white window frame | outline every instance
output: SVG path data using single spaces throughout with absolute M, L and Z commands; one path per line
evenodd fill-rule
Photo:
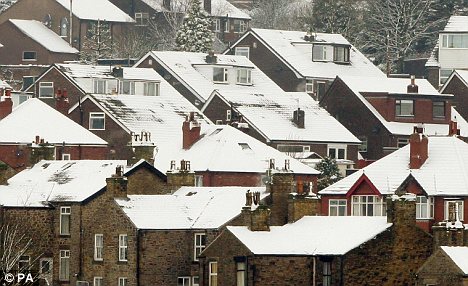
M 61 159 L 64 160 L 71 160 L 71 154 L 67 153 L 62 153 Z
M 107 92 L 107 80 L 103 79 L 94 79 L 93 82 L 93 93 L 100 94 L 106 94 Z
M 128 261 L 128 235 L 126 234 L 119 234 L 119 261 L 124 262 Z
M 430 219 L 434 218 L 434 197 L 418 196 L 417 195 L 416 206 L 416 219 Z
M 97 276 L 93 278 L 93 286 L 103 286 L 103 277 Z
M 105 130 L 105 113 L 101 112 L 90 112 L 89 115 L 89 130 Z M 103 127 L 101 128 L 93 128 L 93 125 L 95 124 L 92 124 L 94 120 L 102 120 L 103 122 Z
M 439 84 L 442 85 L 446 82 L 452 73 L 453 71 L 453 69 L 439 69 Z
M 202 187 L 203 185 L 203 175 L 195 175 L 195 186 L 198 187 Z
M 335 46 L 333 47 L 334 53 L 333 58 L 334 62 L 339 63 L 349 63 L 350 61 L 350 48 L 347 46 Z M 339 55 L 340 56 L 344 57 L 342 59 L 338 59 Z
M 23 51 L 22 56 L 22 61 L 37 61 L 37 52 L 35 51 Z M 34 54 L 34 58 L 25 58 L 25 54 L 27 53 L 32 53 Z
M 395 116 L 398 117 L 414 117 L 415 104 L 414 100 L 406 99 L 396 99 L 395 102 Z M 408 105 L 411 104 L 411 113 L 404 113 L 403 108 L 402 110 L 403 105 Z M 397 106 L 399 106 L 399 112 L 398 114 L 398 110 Z
M 329 208 L 328 215 L 331 216 L 347 216 L 347 200 L 345 199 L 330 199 L 329 202 Z M 332 211 L 333 210 L 337 213 L 332 215 Z M 339 214 L 342 213 L 344 214 Z
M 236 278 L 237 286 L 244 286 L 246 285 L 247 271 L 247 265 L 246 261 L 237 261 L 236 264 Z
M 198 262 L 200 253 L 206 248 L 206 240 L 207 238 L 206 233 L 195 233 L 194 236 L 194 251 L 193 260 Z
M 103 235 L 104 234 L 95 234 L 94 245 L 94 260 L 97 261 L 103 261 L 104 240 Z
M 458 203 L 458 208 L 459 210 L 458 215 L 459 213 L 459 218 L 462 222 L 464 219 L 464 200 L 460 199 L 451 199 L 449 200 L 445 200 L 444 205 L 444 219 L 447 220 L 449 219 L 449 205 L 453 203 L 454 204 Z
M 243 20 L 238 19 L 234 19 L 233 21 L 234 29 L 234 33 L 238 33 L 240 34 L 245 32 L 247 28 L 247 25 L 245 21 Z M 235 28 L 238 27 L 238 29 Z
M 308 93 L 313 94 L 314 92 L 314 80 L 312 79 L 306 79 L 305 88 L 305 92 Z
M 351 204 L 352 208 L 351 213 L 352 216 L 386 216 L 386 203 L 384 198 L 376 195 L 352 195 L 351 198 Z M 370 198 L 372 198 L 372 202 L 368 202 Z M 369 215 L 369 211 L 372 211 L 372 215 Z M 368 208 L 372 205 L 372 209 Z M 361 207 L 366 206 L 364 209 Z M 380 208 L 380 213 L 378 212 Z
M 250 58 L 250 47 L 235 47 L 235 55 L 240 56 L 244 56 L 248 58 Z
M 242 85 L 252 85 L 252 82 L 251 69 L 243 68 L 238 68 L 237 71 L 237 77 L 236 83 Z
M 60 208 L 60 223 L 59 227 L 60 235 L 70 235 L 71 221 L 71 207 L 69 206 L 63 206 L 61 207 Z M 65 225 L 65 217 L 67 221 L 67 225 Z
M 218 270 L 218 264 L 216 261 L 212 261 L 210 262 L 209 263 L 209 285 L 207 286 L 218 286 L 217 274 Z M 215 268 L 216 272 L 213 271 L 213 266 L 215 266 Z
M 42 278 L 44 275 L 48 275 L 52 274 L 53 268 L 53 258 L 48 257 L 46 258 L 41 258 L 39 264 L 39 272 L 41 275 Z M 44 263 L 48 263 L 49 266 L 47 271 L 44 271 Z
M 119 277 L 118 280 L 118 286 L 128 286 L 128 278 L 126 277 Z
M 60 250 L 59 276 L 59 280 L 62 281 L 69 281 L 70 279 L 70 250 Z
M 331 266 L 332 266 L 330 261 L 321 262 L 323 263 L 323 274 L 322 272 L 323 278 L 323 286 L 331 286 L 332 284 L 332 271 Z
M 327 156 L 334 159 L 338 160 L 343 159 L 347 159 L 347 145 L 335 144 L 329 144 L 327 147 Z M 343 150 L 344 154 L 344 157 L 343 158 L 339 158 L 339 151 L 342 150 Z M 333 158 L 330 153 L 331 150 L 334 150 L 335 154 L 335 155 Z
M 119 93 L 122 94 L 135 95 L 135 81 L 127 80 L 123 80 L 119 82 Z M 123 86 L 128 84 L 128 93 L 124 92 L 125 87 Z
M 361 152 L 367 152 L 368 150 L 368 140 L 367 136 L 359 136 L 358 138 L 361 142 L 361 143 L 358 147 L 358 151 Z
M 327 54 L 328 46 L 326 45 L 315 45 L 315 43 L 312 47 L 312 61 L 317 61 L 319 62 L 328 61 L 327 58 Z
M 213 67 L 213 82 L 216 83 L 227 83 L 228 81 L 228 69 L 224 67 Z M 223 80 L 221 81 L 215 79 L 215 70 L 220 70 L 218 69 L 222 69 L 222 72 Z
M 310 146 L 303 146 L 303 152 L 310 152 L 311 151 Z
M 230 31 L 230 22 L 229 24 L 230 20 L 229 19 L 225 19 L 227 20 L 224 22 L 224 32 L 227 33 Z
M 468 49 L 468 34 L 460 34 L 456 33 L 458 34 L 448 34 L 442 35 L 442 42 L 441 47 L 445 49 Z M 453 43 L 455 42 L 454 39 L 456 37 L 460 37 L 460 40 L 461 46 L 454 46 Z
M 214 25 L 214 32 L 220 32 L 221 30 L 221 20 L 218 18 L 217 18 L 213 21 Z
M 38 93 L 39 98 L 53 98 L 54 96 L 54 83 L 52 82 L 39 82 L 39 95 Z M 51 91 L 51 93 L 47 92 L 48 93 L 44 94 L 44 90 Z
M 160 86 L 159 82 L 144 82 L 144 93 L 142 93 L 146 96 L 159 96 L 159 86 Z
M 199 286 L 199 276 L 192 276 L 192 286 Z
M 191 286 L 191 277 L 189 276 L 181 276 L 177 278 L 177 286 Z M 179 283 L 179 280 L 182 280 L 182 284 Z
M 226 121 L 231 121 L 232 117 L 232 112 L 229 108 L 227 111 L 226 109 Z
M 67 17 L 62 17 L 60 21 L 60 37 L 64 38 L 67 37 L 68 37 L 69 31 L 69 22 Z
M 135 26 L 148 26 L 149 22 L 149 13 L 142 12 L 138 12 L 136 13 L 135 14 Z

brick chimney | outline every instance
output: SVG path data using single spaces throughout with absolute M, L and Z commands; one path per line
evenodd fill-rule
M 299 108 L 293 112 L 293 121 L 299 129 L 300 128 L 305 128 L 305 112 Z
M 116 66 L 112 68 L 112 76 L 118 78 L 123 78 L 123 68 L 120 66 Z
M 62 93 L 61 89 L 58 89 L 56 95 L 56 100 L 55 104 L 56 110 L 65 115 L 68 115 L 68 113 L 70 106 L 69 102 L 68 93 L 66 89 L 64 89 Z
M 460 135 L 460 129 L 458 128 L 456 118 L 455 119 L 450 121 L 449 124 L 449 130 L 448 135 L 451 136 Z
M 54 160 L 55 156 L 55 146 L 46 142 L 43 137 L 42 139 L 40 136 L 35 136 L 35 140 L 30 144 L 28 144 L 28 148 L 30 148 L 29 156 L 29 165 L 33 165 L 37 163 L 42 160 Z
M 416 195 L 414 194 L 406 193 L 401 195 L 393 195 L 387 198 L 387 222 L 392 223 L 396 233 L 399 234 L 407 232 L 408 228 L 412 228 L 416 227 Z M 397 235 L 398 238 L 402 238 L 405 235 Z
M 271 181 L 267 186 L 270 193 L 271 205 L 271 221 L 272 225 L 285 225 L 288 221 L 288 198 L 290 193 L 294 192 L 294 173 L 287 171 L 278 171 L 273 173 Z
M 305 216 L 315 216 L 320 214 L 320 207 L 321 203 L 318 196 L 312 192 L 304 191 L 304 185 L 302 181 L 297 181 L 296 185 L 297 189 L 295 193 L 290 193 L 288 199 L 288 223 L 294 222 L 300 219 Z
M 0 102 L 0 119 L 2 119 L 9 115 L 12 111 L 13 103 L 11 97 L 11 91 L 10 89 L 6 89 L 5 91 L 4 100 Z
M 171 163 L 170 170 L 168 170 L 166 174 L 167 176 L 167 183 L 170 191 L 174 191 L 178 190 L 181 186 L 195 186 L 195 173 L 191 171 L 190 161 L 181 160 L 179 168 L 176 165 L 176 161 L 172 160 Z
M 270 214 L 271 212 L 269 208 L 260 202 L 260 192 L 250 192 L 250 189 L 246 194 L 246 201 L 245 205 L 242 209 L 242 215 L 245 225 L 252 231 L 270 231 Z
M 432 227 L 433 234 L 434 238 L 434 248 L 437 248 L 439 246 L 466 246 L 465 241 L 468 241 L 468 231 L 460 220 L 458 210 L 458 203 L 453 205 L 455 216 L 455 218 L 440 222 Z
M 183 143 L 182 147 L 186 150 L 190 148 L 192 144 L 196 142 L 200 137 L 200 133 L 201 129 L 199 122 L 195 119 L 195 112 L 190 112 L 189 116 L 185 118 L 187 119 L 183 122 L 182 132 L 183 130 Z
M 131 160 L 129 160 L 129 164 L 134 164 L 140 160 L 143 159 L 150 163 L 152 166 L 154 163 L 154 155 L 156 146 L 154 144 L 151 140 L 151 132 L 142 130 L 140 133 L 132 132 L 130 134 L 132 138 L 131 144 L 133 152 L 133 156 Z
M 411 77 L 411 81 L 410 85 L 407 86 L 407 93 L 418 93 L 418 87 L 415 82 L 415 77 L 413 74 Z
M 111 197 L 115 198 L 119 198 L 128 199 L 127 194 L 127 188 L 128 182 L 127 178 L 123 175 L 124 170 L 124 166 L 117 166 L 116 169 L 115 174 L 113 174 L 110 178 L 106 178 L 106 193 L 110 195 Z
M 428 157 L 428 139 L 423 133 L 423 127 L 419 126 L 414 128 L 414 133 L 410 137 L 410 169 L 418 169 L 424 164 Z
M 204 3 L 204 9 L 207 13 L 211 14 L 212 11 L 211 0 L 204 0 L 203 5 Z
M 212 50 L 208 52 L 208 54 L 205 59 L 206 63 L 210 64 L 214 64 L 217 63 L 217 56 L 215 55 L 213 50 Z

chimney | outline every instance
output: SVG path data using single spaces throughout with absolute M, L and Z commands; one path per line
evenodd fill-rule
M 179 168 L 176 165 L 176 163 L 173 159 L 171 162 L 170 170 L 168 170 L 166 174 L 167 176 L 167 184 L 171 192 L 178 190 L 181 186 L 195 186 L 195 173 L 191 171 L 190 161 L 181 160 Z
M 206 57 L 206 63 L 211 64 L 213 64 L 217 63 L 217 56 L 215 55 L 213 50 L 211 50 Z
M 407 86 L 407 93 L 418 93 L 418 87 L 415 82 L 415 77 L 413 74 L 411 77 L 411 81 L 410 85 Z
M 285 225 L 288 221 L 288 202 L 289 194 L 295 191 L 294 184 L 294 177 L 293 173 L 286 171 L 282 171 L 278 172 L 273 172 L 271 182 L 267 186 L 270 193 L 271 205 L 271 221 L 272 225 Z
M 260 192 L 252 192 L 251 193 L 249 189 L 246 194 L 246 201 L 245 205 L 242 209 L 242 216 L 244 220 L 244 224 L 252 231 L 270 231 L 270 209 L 264 205 L 260 201 Z
M 410 137 L 410 169 L 418 169 L 424 164 L 428 157 L 428 139 L 423 133 L 423 128 L 418 126 L 414 128 L 414 133 Z
M 5 92 L 4 100 L 0 102 L 0 119 L 2 119 L 9 115 L 12 111 L 13 103 L 11 97 L 11 89 L 6 89 Z
M 40 138 L 40 136 L 35 136 L 35 140 L 30 144 L 28 144 L 28 148 L 30 148 L 30 152 L 29 163 L 31 165 L 33 165 L 37 163 L 42 160 L 54 160 L 55 154 L 55 146 L 46 142 L 45 142 L 44 138 Z
M 320 214 L 320 200 L 318 196 L 313 193 L 309 193 L 308 185 L 304 185 L 302 181 L 296 181 L 297 189 L 296 193 L 290 193 L 288 199 L 288 223 L 294 222 L 300 219 L 305 216 L 315 216 Z
M 406 229 L 409 227 L 416 227 L 416 194 L 406 193 L 401 195 L 393 195 L 387 198 L 387 222 L 392 223 L 397 230 Z
M 155 150 L 156 146 L 154 144 L 151 140 L 151 132 L 142 130 L 140 133 L 132 132 L 130 134 L 132 138 L 131 144 L 133 151 L 133 156 L 131 160 L 129 160 L 129 164 L 134 164 L 142 159 L 148 162 L 152 165 L 154 164 L 154 160 Z
M 112 72 L 112 76 L 116 78 L 123 78 L 123 68 L 120 66 L 115 66 L 114 68 L 113 66 Z
M 61 90 L 62 89 L 58 89 L 56 95 L 56 102 L 55 104 L 56 110 L 65 115 L 68 116 L 68 113 L 70 106 L 69 104 L 68 93 L 66 89 L 63 90 L 63 94 Z
M 455 203 L 448 206 L 453 208 L 448 212 L 454 213 L 454 218 L 449 218 L 449 220 L 444 221 L 440 222 L 432 227 L 433 234 L 434 238 L 434 248 L 437 248 L 439 246 L 466 246 L 465 241 L 468 241 L 468 231 L 460 220 L 458 210 L 459 212 L 458 206 L 459 207 L 458 203 Z
M 449 136 L 453 136 L 460 135 L 460 129 L 458 128 L 456 118 L 449 122 L 449 130 L 448 134 Z
M 213 13 L 212 12 L 211 0 L 204 0 L 204 10 L 209 14 Z
M 190 148 L 194 142 L 195 143 L 200 137 L 200 133 L 201 129 L 199 122 L 195 119 L 195 112 L 190 112 L 189 116 L 185 118 L 187 119 L 183 122 L 182 132 L 183 130 L 183 143 L 182 147 L 186 150 Z
M 299 108 L 293 112 L 293 121 L 299 129 L 300 128 L 305 128 L 305 112 Z
M 110 178 L 106 178 L 106 193 L 113 197 L 114 198 L 119 198 L 128 199 L 127 194 L 127 188 L 128 182 L 127 178 L 123 175 L 124 171 L 124 167 L 122 166 L 117 166 L 116 169 L 115 174 L 113 174 Z

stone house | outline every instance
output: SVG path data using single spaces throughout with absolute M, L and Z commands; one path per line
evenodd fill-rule
M 456 118 L 460 121 L 465 121 L 451 106 L 451 101 L 454 96 L 447 94 L 441 94 L 431 86 L 429 82 L 423 79 L 377 78 L 359 77 L 337 77 L 319 104 L 363 142 L 359 151 L 363 158 L 370 160 L 376 160 L 408 144 L 409 137 L 412 133 L 415 124 L 423 124 L 426 135 L 441 135 L 448 134 L 449 122 Z M 466 136 L 466 131 L 460 123 L 461 135 Z
M 0 33 L 3 35 L 1 41 L 3 46 L 0 50 L 0 63 L 3 65 L 35 64 L 44 65 L 69 61 L 73 61 L 78 59 L 78 50 L 72 47 L 65 40 L 45 26 L 43 23 L 35 20 L 26 20 L 10 19 L 0 24 Z
M 468 101 L 467 97 L 468 87 L 468 71 L 464 70 L 454 70 L 450 76 L 440 90 L 440 93 L 445 94 L 453 94 L 453 99 L 451 104 L 461 116 L 463 118 L 468 118 Z
M 314 33 L 310 34 L 300 31 L 287 31 L 251 28 L 238 40 L 223 53 L 228 54 L 246 56 L 263 72 L 285 91 L 292 92 L 307 92 L 317 100 L 322 98 L 332 81 L 338 76 L 358 76 L 384 78 L 385 76 L 379 69 L 340 34 Z

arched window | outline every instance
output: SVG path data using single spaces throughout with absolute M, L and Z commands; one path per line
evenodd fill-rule
M 67 37 L 68 35 L 69 29 L 69 25 L 68 18 L 65 17 L 61 19 L 60 24 L 60 36 L 63 37 Z

